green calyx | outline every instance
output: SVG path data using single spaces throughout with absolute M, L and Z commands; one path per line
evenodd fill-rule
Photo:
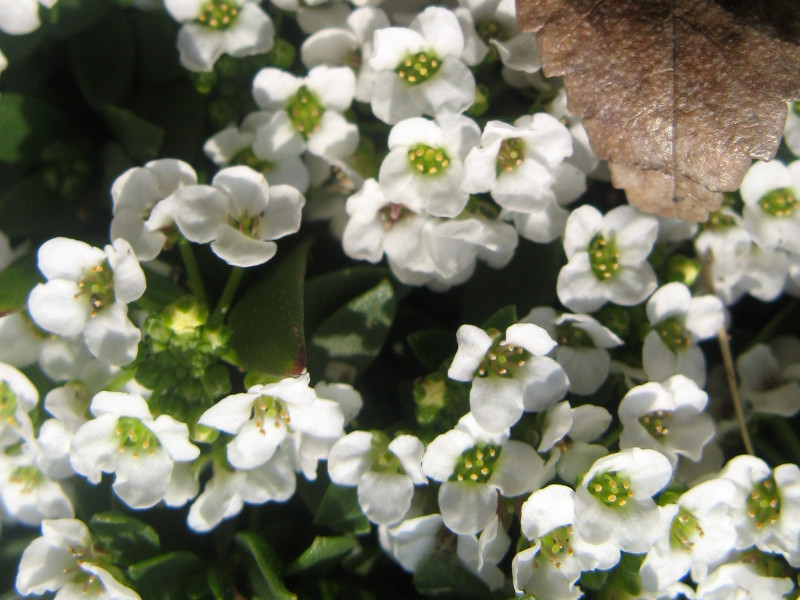
M 692 540 L 697 536 L 704 536 L 705 534 L 696 517 L 684 507 L 680 507 L 678 514 L 673 519 L 671 524 L 669 541 L 672 548 L 682 550 L 688 553 L 691 552 L 695 544 Z
M 436 54 L 431 51 L 423 51 L 406 57 L 395 70 L 400 79 L 411 85 L 418 85 L 430 79 L 438 72 L 441 67 L 442 61 Z
M 160 444 L 156 436 L 139 419 L 131 417 L 120 417 L 115 428 L 115 434 L 118 448 L 121 453 L 129 453 L 133 458 L 137 458 L 143 455 L 151 455 L 159 448 Z
M 325 108 L 320 101 L 317 95 L 306 86 L 302 85 L 292 97 L 290 98 L 286 108 L 288 115 L 293 125 L 303 138 L 306 140 L 319 128 Z
M 500 456 L 502 447 L 489 444 L 480 444 L 462 453 L 454 471 L 450 478 L 450 481 L 470 481 L 478 483 L 485 483 L 490 479 L 493 468 Z
M 391 203 L 379 210 L 378 215 L 383 224 L 384 228 L 388 230 L 397 223 L 403 220 L 404 218 L 414 213 L 401 204 Z
M 267 175 L 274 167 L 274 163 L 258 158 L 253 151 L 251 147 L 248 146 L 238 151 L 232 158 L 230 162 L 231 165 L 242 165 L 247 166 L 258 172 Z
M 233 25 L 239 14 L 239 6 L 235 1 L 229 0 L 209 0 L 202 5 L 200 14 L 197 18 L 197 23 L 213 29 L 222 30 L 226 29 Z
M 502 141 L 496 160 L 496 173 L 498 176 L 505 172 L 512 172 L 521 164 L 525 157 L 525 141 L 521 138 L 509 138 Z
M 689 334 L 682 322 L 676 317 L 671 317 L 655 325 L 654 329 L 664 343 L 672 352 L 676 354 L 685 350 L 691 345 L 691 339 Z
M 40 484 L 44 477 L 41 471 L 33 465 L 17 467 L 12 473 L 9 479 L 10 482 L 22 485 L 24 493 L 28 493 L 33 492 Z
M 572 526 L 565 526 L 556 529 L 545 535 L 540 538 L 540 549 L 538 554 L 534 561 L 534 567 L 538 569 L 540 557 L 546 558 L 548 563 L 553 567 L 560 569 L 563 561 L 573 554 L 573 549 L 571 543 L 573 532 Z
M 595 343 L 589 334 L 584 330 L 576 326 L 574 321 L 566 321 L 556 327 L 556 338 L 560 345 L 568 346 L 574 348 L 596 348 Z
M 493 39 L 503 41 L 510 39 L 512 37 L 512 33 L 508 29 L 498 22 L 489 20 L 490 21 L 480 21 L 475 25 L 479 38 L 486 43 Z
M 80 295 L 88 295 L 90 303 L 92 307 L 91 315 L 95 317 L 101 309 L 114 301 L 113 272 L 107 260 L 100 264 L 92 267 L 89 274 L 79 281 Z
M 373 430 L 370 452 L 372 463 L 371 470 L 376 472 L 390 474 L 403 474 L 405 471 L 399 458 L 388 448 L 390 441 L 387 435 L 383 432 L 379 430 Z
M 17 396 L 6 382 L 0 379 L 0 419 L 8 423 L 13 426 L 17 425 L 17 421 L 15 415 L 17 407 Z
M 629 479 L 622 474 L 612 471 L 595 475 L 588 484 L 588 490 L 590 494 L 596 498 L 606 506 L 619 509 L 625 507 L 629 500 L 633 495 Z
M 773 476 L 770 476 L 754 485 L 747 500 L 747 513 L 750 518 L 754 520 L 757 528 L 761 529 L 766 525 L 772 524 L 776 522 L 780 516 L 781 504 L 780 494 Z
M 439 174 L 445 170 L 450 164 L 450 160 L 446 150 L 439 148 L 434 148 L 424 144 L 420 144 L 409 149 L 408 159 L 414 170 L 424 175 L 434 175 Z
M 787 188 L 780 188 L 769 192 L 763 196 L 759 201 L 759 205 L 763 212 L 775 217 L 787 217 L 793 214 L 800 204 L 793 191 Z
M 619 268 L 619 253 L 614 238 L 607 239 L 598 233 L 591 241 L 588 249 L 591 267 L 592 271 L 597 279 L 601 281 L 612 278 L 617 272 Z
M 524 365 L 530 358 L 531 354 L 522 347 L 511 344 L 501 343 L 501 333 L 495 329 L 488 332 L 494 339 L 493 344 L 486 354 L 479 366 L 476 372 L 477 376 L 482 377 L 486 377 L 492 374 L 510 378 L 514 376 L 514 371 Z
M 658 439 L 666 437 L 669 434 L 668 421 L 671 414 L 669 411 L 657 410 L 648 413 L 639 418 L 639 422 L 648 432 L 653 438 Z

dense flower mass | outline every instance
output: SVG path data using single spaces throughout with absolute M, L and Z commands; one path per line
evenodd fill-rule
M 570 113 L 563 85 L 542 73 L 534 34 L 517 29 L 514 0 L 60 0 L 0 0 L 0 469 L 0 587 L 0 595 L 166 600 L 172 598 L 456 598 L 548 600 L 793 600 L 800 594 L 800 318 L 800 104 L 790 105 L 779 158 L 752 163 L 737 191 L 705 223 L 691 224 L 642 214 L 609 185 L 607 169 L 592 151 L 580 118 Z

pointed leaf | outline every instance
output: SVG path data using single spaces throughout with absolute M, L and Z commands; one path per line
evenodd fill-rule
M 356 488 L 341 487 L 331 484 L 327 488 L 314 518 L 314 524 L 324 525 L 342 533 L 351 533 L 355 535 L 367 535 L 371 530 L 371 524 L 362 511 L 358 503 Z
M 285 570 L 284 575 L 292 575 L 330 564 L 351 553 L 360 546 L 358 542 L 354 537 L 345 536 L 327 537 L 317 536 L 309 547 L 292 563 Z
M 297 596 L 289 591 L 285 586 L 279 574 L 279 567 L 278 558 L 274 550 L 262 536 L 250 531 L 240 531 L 235 536 L 236 545 L 244 551 L 251 560 L 254 568 L 251 572 L 254 586 L 262 589 L 258 590 L 265 598 L 272 600 L 297 600 Z
M 139 520 L 120 512 L 104 512 L 93 515 L 89 523 L 89 528 L 95 539 L 110 551 L 115 563 L 124 565 L 138 562 L 151 557 L 159 551 L 160 545 L 159 537 L 154 528 Z
M 424 595 L 439 597 L 467 599 L 484 599 L 490 597 L 490 592 L 482 580 L 468 570 L 455 553 L 446 554 L 435 553 L 422 562 L 414 573 L 413 582 L 417 590 Z
M 0 315 L 19 310 L 25 307 L 27 303 L 27 298 L 32 288 L 42 280 L 36 265 L 36 259 L 34 255 L 28 255 L 9 265 L 0 272 Z
M 205 567 L 205 563 L 193 553 L 186 551 L 177 551 L 159 555 L 149 559 L 135 563 L 128 568 L 127 573 L 144 600 L 165 600 L 185 598 L 190 597 L 187 588 L 193 588 L 197 579 L 202 580 L 201 573 Z
M 37 160 L 42 149 L 64 126 L 68 121 L 67 115 L 62 111 L 45 100 L 32 96 L 11 92 L 3 92 L 0 98 L 0 161 L 12 163 L 20 161 Z
M 160 150 L 164 135 L 164 130 L 143 119 L 128 109 L 110 104 L 104 104 L 100 109 L 101 115 L 113 133 L 114 137 L 135 162 L 143 163 L 154 158 Z

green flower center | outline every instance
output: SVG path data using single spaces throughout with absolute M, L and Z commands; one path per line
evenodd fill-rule
M 670 546 L 674 549 L 681 549 L 688 553 L 692 551 L 694 544 L 693 539 L 697 536 L 703 537 L 705 534 L 696 517 L 684 507 L 680 507 L 678 514 L 673 519 L 670 529 Z
M 795 197 L 793 191 L 787 188 L 783 188 L 770 191 L 759 200 L 759 205 L 764 212 L 775 217 L 787 217 L 793 214 L 800 203 Z
M 522 367 L 532 355 L 522 347 L 511 344 L 500 343 L 500 334 L 496 329 L 489 332 L 495 339 L 493 345 L 487 352 L 477 370 L 478 377 L 486 377 L 491 374 L 511 378 L 517 368 Z
M 630 482 L 624 475 L 612 471 L 595 475 L 588 484 L 588 492 L 607 506 L 615 508 L 620 508 L 625 506 L 629 499 L 633 497 Z
M 721 211 L 717 211 L 710 214 L 707 222 L 702 225 L 703 230 L 709 229 L 713 231 L 722 230 L 735 226 L 736 224 L 734 217 Z
M 395 69 L 400 79 L 412 85 L 418 85 L 432 78 L 439 70 L 442 64 L 441 60 L 436 54 L 431 51 L 424 51 L 412 55 L 408 55 Z
M 669 411 L 657 410 L 648 413 L 639 418 L 639 422 L 653 438 L 658 439 L 666 437 L 669 434 L 668 421 L 671 414 Z
M 252 238 L 258 238 L 258 236 L 261 214 L 258 214 L 250 216 L 246 211 L 241 217 L 235 218 L 229 215 L 229 224 L 242 233 Z
M 482 21 L 475 24 L 477 25 L 476 29 L 479 37 L 487 44 L 491 38 L 492 39 L 503 41 L 510 39 L 511 33 L 506 27 L 494 21 Z
M 115 430 L 116 439 L 118 443 L 118 448 L 121 453 L 130 453 L 134 458 L 138 458 L 142 454 L 152 455 L 160 445 L 158 440 L 154 433 L 147 428 L 139 419 L 131 417 L 120 417 Z
M 534 562 L 534 567 L 539 568 L 538 557 L 541 556 L 545 557 L 551 566 L 560 569 L 563 561 L 574 553 L 571 543 L 573 531 L 571 526 L 565 526 L 556 529 L 544 536 L 540 537 L 540 550 Z
M 80 291 L 78 295 L 89 295 L 90 303 L 92 307 L 91 315 L 95 317 L 101 309 L 114 301 L 113 272 L 107 260 L 102 263 L 91 268 L 90 274 L 80 280 L 79 285 Z
M 325 109 L 316 94 L 310 90 L 303 84 L 290 99 L 287 105 L 287 112 L 290 119 L 295 128 L 303 137 L 306 141 L 319 128 Z
M 450 478 L 450 481 L 472 481 L 478 483 L 485 483 L 490 479 L 493 467 L 499 458 L 501 453 L 502 447 L 489 444 L 481 444 L 463 452 L 453 474 Z
M 0 380 L 0 418 L 14 427 L 18 424 L 15 414 L 17 409 L 17 396 L 5 381 Z
M 378 213 L 379 218 L 383 223 L 385 229 L 388 230 L 413 212 L 411 211 L 401 204 L 391 203 L 382 208 Z
M 434 148 L 424 144 L 420 144 L 413 147 L 409 150 L 408 158 L 409 162 L 415 170 L 424 175 L 435 175 L 441 173 L 449 166 L 450 162 L 449 156 L 445 150 L 441 148 Z
M 235 165 L 243 165 L 251 168 L 266 175 L 273 169 L 274 163 L 258 158 L 253 151 L 251 147 L 246 147 L 236 153 L 231 159 L 230 164 Z
M 9 479 L 11 483 L 15 483 L 21 485 L 23 488 L 23 493 L 32 493 L 39 485 L 44 477 L 41 471 L 33 465 L 17 467 L 12 473 Z
M 392 452 L 388 448 L 390 441 L 387 435 L 381 431 L 372 431 L 372 439 L 370 453 L 372 460 L 372 465 L 371 470 L 382 473 L 397 474 L 403 474 L 405 471 L 399 458 Z
M 266 434 L 265 426 L 268 419 L 273 425 L 277 429 L 281 427 L 281 422 L 289 429 L 291 419 L 287 405 L 282 401 L 274 397 L 261 395 L 254 404 L 254 414 L 255 424 L 262 434 Z
M 525 141 L 521 138 L 509 138 L 504 140 L 501 144 L 496 161 L 496 174 L 499 175 L 504 172 L 512 172 L 521 164 L 525 157 Z
M 675 317 L 671 317 L 657 324 L 654 328 L 666 346 L 674 353 L 678 353 L 688 348 L 691 344 L 690 335 L 679 318 Z
M 235 1 L 229 0 L 209 0 L 202 5 L 200 14 L 197 19 L 200 24 L 218 30 L 224 30 L 231 26 L 235 21 L 239 13 L 239 6 Z
M 598 233 L 592 240 L 589 246 L 589 255 L 592 271 L 597 279 L 602 281 L 610 278 L 615 275 L 619 268 L 619 252 L 617 249 L 615 240 L 612 238 L 608 240 Z
M 761 529 L 766 524 L 774 524 L 780 516 L 781 500 L 773 475 L 769 477 L 754 485 L 747 501 L 747 513 L 749 517 L 755 521 L 757 528 Z
M 556 337 L 561 345 L 569 346 L 575 348 L 596 348 L 592 337 L 586 331 L 581 328 L 576 326 L 574 322 L 570 321 L 566 321 L 556 327 Z

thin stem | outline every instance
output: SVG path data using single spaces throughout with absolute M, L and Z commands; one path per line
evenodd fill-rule
M 717 336 L 723 361 L 727 382 L 743 443 L 748 454 L 755 455 L 755 451 L 748 431 L 737 384 L 733 358 L 730 346 L 730 337 L 723 323 L 720 328 Z M 698 256 L 705 285 L 711 293 L 714 293 L 714 286 L 711 271 L 711 265 L 713 261 L 713 256 L 710 251 L 704 256 Z
M 208 306 L 208 299 L 197 262 L 190 242 L 184 238 L 181 238 L 178 243 L 179 248 L 187 274 L 191 291 L 202 305 Z
M 211 321 L 223 321 L 227 315 L 231 304 L 242 278 L 244 273 L 244 269 L 240 267 L 234 267 L 231 273 L 227 283 L 223 291 L 217 306 L 211 318 Z

